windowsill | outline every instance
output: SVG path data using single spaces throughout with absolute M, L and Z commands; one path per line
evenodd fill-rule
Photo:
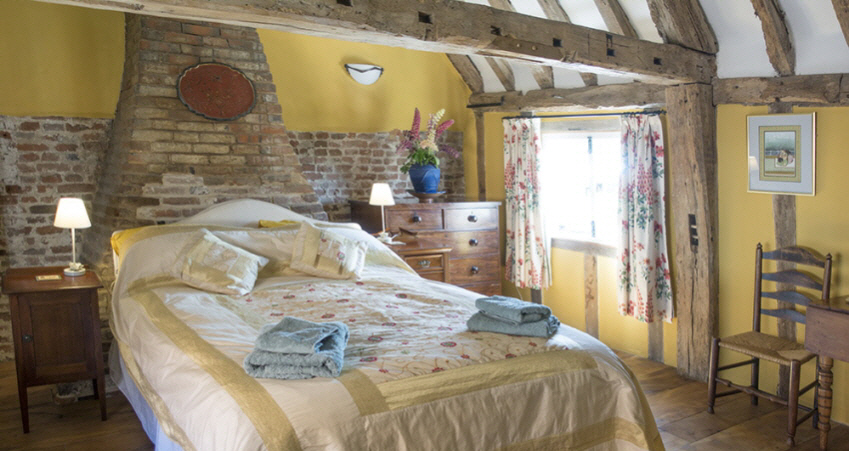
M 616 257 L 616 246 L 597 242 L 562 238 L 552 238 L 551 242 L 553 248 L 575 251 L 590 255 L 614 258 Z

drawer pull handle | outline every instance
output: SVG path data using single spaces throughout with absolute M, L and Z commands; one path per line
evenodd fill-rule
M 420 223 L 422 220 L 421 216 L 417 215 L 419 214 L 414 214 L 412 217 L 412 222 L 415 223 Z
M 472 266 L 470 269 L 471 274 L 478 274 L 480 271 L 479 267 L 477 266 Z
M 419 264 L 420 267 L 425 268 L 429 268 L 431 264 L 432 263 L 428 260 L 424 259 L 425 260 L 420 260 L 418 264 Z
M 474 238 L 469 240 L 469 245 L 472 246 L 477 246 L 479 243 L 478 239 L 474 239 Z
M 22 341 L 25 343 L 29 343 L 33 341 L 33 336 L 28 334 L 26 334 L 22 336 Z
M 473 215 L 469 215 L 467 219 L 468 219 L 469 222 L 475 223 L 478 221 L 478 217 L 476 215 L 472 214 Z

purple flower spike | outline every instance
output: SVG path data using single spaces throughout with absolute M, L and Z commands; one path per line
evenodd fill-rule
M 414 116 L 412 125 L 410 131 L 410 135 L 409 139 L 414 140 L 418 139 L 420 128 L 421 117 L 418 108 L 415 108 Z
M 446 130 L 452 125 L 454 124 L 454 120 L 453 119 L 449 119 L 444 122 L 436 129 L 436 133 L 435 135 L 437 139 L 441 136 L 442 133 Z

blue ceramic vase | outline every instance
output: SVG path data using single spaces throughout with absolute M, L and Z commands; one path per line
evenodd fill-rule
M 415 191 L 421 193 L 437 193 L 441 176 L 441 172 L 439 168 L 433 165 L 418 165 L 414 164 L 410 168 L 408 172 Z

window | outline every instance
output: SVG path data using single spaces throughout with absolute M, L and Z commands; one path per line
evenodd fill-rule
M 614 246 L 618 240 L 617 212 L 618 206 L 618 188 L 620 172 L 620 143 L 619 120 L 606 118 L 599 120 L 550 120 L 542 123 L 542 150 L 540 160 L 541 206 L 549 237 Z

